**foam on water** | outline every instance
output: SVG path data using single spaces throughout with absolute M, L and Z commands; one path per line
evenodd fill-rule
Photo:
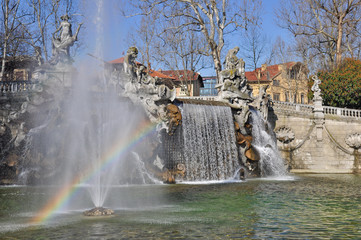
M 261 177 L 287 177 L 288 173 L 286 167 L 282 158 L 278 150 L 277 141 L 269 123 L 264 121 L 259 111 L 253 109 L 251 110 L 252 132 L 253 140 L 252 142 L 253 146 L 257 149 L 260 154 L 261 160 L 260 158 Z

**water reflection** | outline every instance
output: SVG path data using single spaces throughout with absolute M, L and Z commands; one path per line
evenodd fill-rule
M 32 200 L 36 195 L 40 200 L 42 190 L 38 188 L 0 188 L 0 238 L 11 237 L 25 239 L 42 237 L 46 239 L 127 239 L 131 238 L 146 239 L 193 239 L 200 238 L 217 239 L 242 238 L 265 239 L 273 238 L 280 239 L 330 239 L 356 239 L 360 236 L 361 190 L 361 177 L 356 175 L 301 175 L 289 181 L 256 179 L 244 182 L 211 184 L 207 185 L 186 185 L 188 184 L 128 187 L 122 194 L 127 194 L 128 201 L 122 203 L 128 205 L 133 197 L 136 201 L 124 208 L 117 208 L 115 217 L 99 218 L 88 218 L 81 216 L 80 212 L 70 212 L 56 216 L 50 223 L 31 227 L 25 225 L 29 218 L 28 214 L 34 213 L 39 206 Z M 114 205 L 117 199 L 113 199 Z

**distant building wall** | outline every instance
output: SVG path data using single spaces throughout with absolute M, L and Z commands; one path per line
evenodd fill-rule
M 268 66 L 264 63 L 262 67 L 250 72 L 246 72 L 245 74 L 249 84 L 250 84 L 253 89 L 253 96 L 257 96 L 259 92 L 260 87 L 265 85 L 269 85 L 267 92 L 275 101 L 280 101 L 304 104 L 308 103 L 307 93 L 308 95 L 308 79 L 307 74 L 308 70 L 302 63 L 298 62 L 290 62 L 286 63 Z

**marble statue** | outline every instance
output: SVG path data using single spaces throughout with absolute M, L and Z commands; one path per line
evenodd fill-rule
M 138 54 L 138 49 L 135 47 L 130 47 L 127 51 L 127 53 L 124 59 L 124 70 L 127 74 L 131 75 L 132 79 L 136 78 L 137 67 L 136 64 L 135 59 L 137 58 Z M 139 70 L 138 71 L 139 73 Z
M 241 59 L 236 56 L 239 50 L 239 46 L 229 50 L 224 63 L 225 69 L 219 73 L 219 84 L 215 87 L 219 89 L 219 99 L 228 102 L 232 102 L 232 99 L 236 98 L 246 100 L 244 101 L 250 102 L 254 100 L 251 96 L 252 89 L 248 84 L 245 75 L 245 62 Z
M 314 83 L 312 87 L 311 88 L 312 92 L 313 90 L 314 95 L 314 99 L 320 99 L 321 97 L 321 89 L 319 87 L 320 83 L 321 85 L 321 81 L 317 76 L 313 76 L 312 78 L 314 81 Z
M 150 120 L 157 123 L 161 120 L 166 123 L 164 126 L 171 135 L 174 130 L 175 122 L 168 117 L 167 105 L 175 99 L 176 93 L 175 88 L 169 86 L 159 79 L 155 77 L 155 78 L 149 75 L 147 69 L 142 64 L 136 64 L 136 58 L 139 50 L 135 47 L 130 47 L 127 52 L 127 54 L 124 59 L 124 70 L 123 74 L 126 74 L 129 80 L 124 85 L 123 95 L 129 97 L 133 102 L 140 103 L 144 108 Z
M 224 64 L 225 65 L 225 69 L 236 69 L 238 64 L 239 64 L 240 59 L 236 56 L 239 51 L 239 47 L 232 48 L 234 49 L 229 50 L 226 56 Z
M 62 20 L 58 29 L 53 33 L 52 42 L 52 58 L 50 62 L 51 64 L 55 64 L 61 61 L 67 62 L 71 60 L 69 50 L 70 52 L 70 47 L 73 46 L 75 41 L 77 41 L 77 37 L 80 29 L 83 23 L 80 23 L 76 31 L 75 35 L 72 34 L 72 26 L 70 22 L 69 21 L 70 17 L 67 14 L 63 16 L 62 15 L 61 20 Z

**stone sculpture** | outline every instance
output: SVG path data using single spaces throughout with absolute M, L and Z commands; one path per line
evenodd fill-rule
M 346 144 L 350 147 L 356 149 L 360 149 L 361 147 L 361 134 L 359 133 L 355 133 L 353 134 L 349 134 L 345 139 Z
M 361 151 L 360 153 L 361 145 L 361 134 L 359 133 L 355 133 L 353 134 L 349 134 L 345 139 L 346 144 L 350 147 L 354 149 L 354 154 L 353 152 L 354 158 L 354 163 L 353 172 L 356 173 L 361 173 L 361 168 L 360 164 L 361 160 Z
M 295 139 L 295 135 L 293 131 L 289 127 L 283 126 L 278 128 L 275 131 L 277 139 L 281 142 L 285 144 L 287 144 L 291 142 Z
M 316 100 L 320 99 L 321 97 L 321 89 L 319 87 L 320 83 L 321 85 L 321 81 L 317 76 L 313 76 L 312 78 L 314 81 L 313 86 L 311 88 L 312 92 L 313 90 L 314 95 L 313 99 Z
M 236 69 L 241 59 L 237 59 L 239 58 L 236 56 L 239 51 L 239 47 L 232 48 L 234 49 L 229 50 L 226 56 L 224 63 L 225 69 Z
M 314 81 L 314 83 L 310 90 L 312 90 L 314 95 L 313 100 L 314 106 L 313 110 L 314 116 L 314 121 L 316 125 L 316 137 L 318 142 L 321 142 L 323 139 L 322 135 L 323 131 L 323 126 L 325 122 L 325 118 L 323 110 L 321 93 L 321 89 L 319 87 L 320 83 L 321 85 L 321 80 L 316 76 L 311 77 Z
M 37 61 L 39 66 L 43 65 L 44 61 L 42 57 L 42 52 L 40 47 L 38 46 L 36 46 L 35 49 L 35 57 Z
M 182 117 L 181 113 L 179 109 L 176 105 L 172 104 L 168 104 L 167 107 L 167 115 L 169 119 L 168 130 L 169 135 L 173 135 L 177 127 L 177 126 L 181 124 Z
M 251 95 L 252 90 L 247 83 L 247 79 L 245 77 L 245 63 L 242 59 L 238 59 L 236 55 L 239 49 L 240 48 L 236 47 L 228 51 L 224 65 L 225 63 L 225 69 L 219 73 L 219 83 L 216 87 L 219 91 L 219 96 L 218 94 L 220 100 L 232 103 L 232 99 L 236 98 L 239 99 L 245 100 L 248 102 L 254 101 Z
M 219 89 L 218 100 L 227 103 L 232 109 L 235 122 L 236 139 L 242 163 L 251 172 L 255 172 L 258 167 L 258 161 L 260 160 L 260 156 L 256 149 L 252 145 L 252 137 L 251 132 L 252 126 L 248 124 L 250 113 L 249 105 L 253 102 L 253 106 L 262 112 L 265 120 L 268 116 L 268 102 L 269 100 L 266 91 L 267 87 L 261 87 L 259 97 L 255 100 L 251 95 L 252 89 L 247 82 L 245 75 L 245 62 L 236 56 L 239 50 L 239 46 L 228 51 L 224 64 L 225 69 L 219 73 L 219 84 L 215 87 Z
M 127 51 L 127 53 L 124 59 L 124 71 L 131 76 L 133 82 L 137 75 L 137 71 L 139 76 L 141 71 L 137 69 L 136 63 L 135 60 L 137 57 L 138 53 L 138 49 L 135 47 L 130 47 Z
M 268 113 L 269 103 L 270 101 L 269 96 L 266 92 L 269 86 L 270 85 L 264 85 L 260 87 L 258 96 L 256 98 L 252 105 L 255 107 L 262 113 L 264 120 L 267 120 L 268 118 Z
M 50 62 L 52 64 L 56 64 L 59 62 L 71 62 L 71 58 L 69 52 L 71 46 L 73 46 L 75 41 L 77 41 L 77 37 L 80 29 L 83 23 L 80 23 L 76 31 L 75 35 L 72 34 L 72 27 L 70 22 L 69 21 L 70 18 L 67 14 L 63 16 L 62 15 L 61 20 L 62 20 L 58 29 L 53 33 L 52 42 L 52 58 Z M 60 34 L 56 34 L 60 32 Z
M 160 80 L 156 78 L 151 77 L 146 71 L 145 67 L 141 65 L 137 65 L 135 61 L 138 51 L 137 47 L 130 47 L 127 52 L 127 54 L 124 59 L 124 72 L 130 80 L 124 84 L 124 90 L 123 95 L 130 98 L 134 102 L 141 103 L 146 111 L 148 116 L 151 121 L 157 123 L 161 120 L 166 123 L 169 119 L 167 116 L 166 106 L 175 99 L 176 92 L 174 87 L 170 88 L 167 84 Z M 167 123 L 163 127 L 167 128 Z

